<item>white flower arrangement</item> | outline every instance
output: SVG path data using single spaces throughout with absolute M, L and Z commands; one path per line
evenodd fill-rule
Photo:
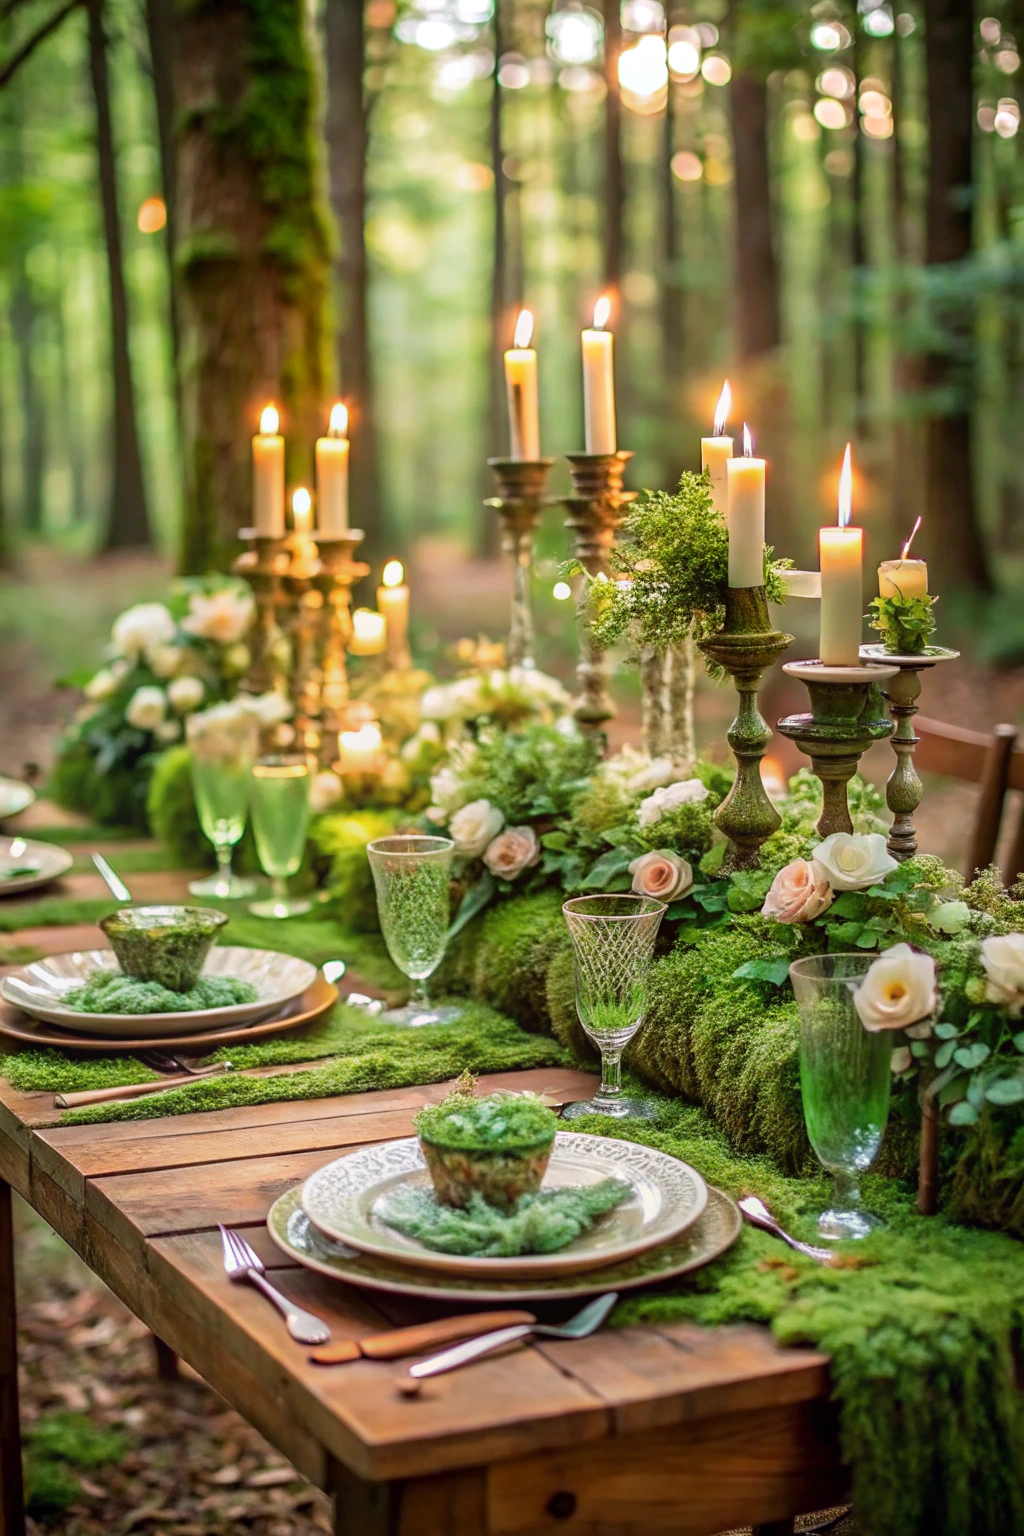
M 641 801 L 637 811 L 638 824 L 643 828 L 654 825 L 662 816 L 684 804 L 701 802 L 708 797 L 709 791 L 699 778 L 690 778 L 656 788 L 651 795 Z

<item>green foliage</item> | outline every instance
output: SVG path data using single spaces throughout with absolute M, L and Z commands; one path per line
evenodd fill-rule
M 403 823 L 403 815 L 397 811 L 363 810 L 321 816 L 313 822 L 310 833 L 311 842 L 316 854 L 329 860 L 327 882 L 334 908 L 343 916 L 346 926 L 358 932 L 374 932 L 378 926 L 375 888 L 366 850 L 367 843 L 395 832 Z
M 588 788 L 590 777 L 598 763 L 599 749 L 593 738 L 575 734 L 565 734 L 552 725 L 534 723 L 517 732 L 487 731 L 480 736 L 468 798 L 486 798 L 503 812 L 507 825 L 520 825 L 550 818 L 559 820 L 570 816 L 575 798 Z
M 179 745 L 161 753 L 156 760 L 149 784 L 147 803 L 149 824 L 153 833 L 167 849 L 174 863 L 183 868 L 201 868 L 214 862 L 213 850 L 200 825 L 192 784 L 189 748 Z
M 876 630 L 882 637 L 886 650 L 895 655 L 916 655 L 924 652 L 936 625 L 933 608 L 935 600 L 932 596 L 905 596 L 897 590 L 892 597 L 875 597 L 870 604 L 874 616 L 870 618 L 870 627 Z
M 89 816 L 102 826 L 126 826 L 142 831 L 148 831 L 146 807 L 147 777 L 138 757 L 122 750 L 119 761 L 113 762 L 102 772 L 97 769 L 97 752 L 89 739 L 85 736 L 69 743 L 60 751 L 47 781 L 46 792 L 58 805 Z
M 529 1031 L 550 1028 L 546 982 L 548 970 L 557 955 L 570 949 L 568 933 L 561 911 L 562 893 L 544 890 L 494 907 L 483 918 L 478 945 L 475 949 L 467 990 L 513 1018 Z
M 495 1093 L 482 1098 L 476 1096 L 472 1088 L 463 1089 L 458 1084 L 455 1090 L 439 1103 L 425 1107 L 414 1116 L 414 1130 L 425 1140 L 444 1149 L 509 1151 L 531 1149 L 542 1142 L 550 1145 L 558 1128 L 557 1116 L 538 1096 L 530 1094 Z
M 632 1186 L 619 1180 L 607 1179 L 591 1186 L 570 1186 L 521 1196 L 510 1214 L 496 1209 L 474 1190 L 465 1210 L 439 1204 L 431 1190 L 408 1185 L 400 1186 L 378 1207 L 379 1217 L 390 1226 L 439 1252 L 485 1257 L 558 1252 L 592 1227 L 596 1219 L 628 1199 Z
M 666 848 L 683 853 L 688 857 L 698 857 L 710 849 L 714 833 L 713 814 L 717 801 L 710 795 L 704 801 L 686 803 L 664 813 L 653 823 L 645 827 L 637 825 L 636 840 L 643 850 Z
M 54 1413 L 41 1418 L 26 1431 L 26 1490 L 28 1511 L 36 1520 L 62 1514 L 82 1496 L 79 1482 L 70 1469 L 91 1470 L 108 1463 L 119 1461 L 126 1452 L 125 1436 L 116 1430 L 97 1427 L 82 1414 Z

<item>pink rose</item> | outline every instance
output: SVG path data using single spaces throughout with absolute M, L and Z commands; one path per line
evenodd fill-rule
M 633 876 L 632 889 L 635 893 L 668 902 L 684 894 L 693 886 L 693 873 L 690 864 L 678 854 L 668 850 L 655 850 L 638 857 L 627 867 Z
M 484 862 L 493 874 L 502 879 L 513 880 L 527 868 L 536 864 L 540 858 L 541 849 L 535 830 L 530 826 L 507 827 L 489 843 L 483 855 Z
M 829 907 L 833 898 L 833 892 L 823 868 L 811 860 L 795 859 L 778 872 L 767 894 L 762 909 L 762 914 L 787 924 L 807 922 L 817 917 Z

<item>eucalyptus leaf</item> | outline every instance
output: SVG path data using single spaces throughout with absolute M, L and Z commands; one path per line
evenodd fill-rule
M 790 958 L 786 955 L 775 958 L 770 957 L 751 960 L 738 967 L 732 974 L 734 979 L 768 982 L 777 987 L 783 985 L 788 978 L 790 962 Z
M 937 1050 L 935 1056 L 935 1065 L 939 1068 L 945 1068 L 952 1060 L 956 1046 L 955 1039 L 947 1039 Z
M 979 1041 L 957 1049 L 954 1054 L 954 1059 L 963 1067 L 968 1070 L 972 1070 L 983 1064 L 992 1053 L 989 1046 Z
M 954 1104 L 949 1113 L 949 1124 L 956 1126 L 968 1126 L 976 1124 L 979 1119 L 979 1112 L 966 1098 Z
M 1004 1077 L 993 1080 L 986 1086 L 985 1097 L 988 1102 L 1001 1106 L 1011 1105 L 1024 1102 L 1024 1077 L 1019 1075 L 1012 1077 Z
M 934 1027 L 934 1033 L 937 1038 L 944 1040 L 949 1040 L 957 1038 L 959 1033 L 956 1025 L 946 1022 L 939 1022 Z M 1024 1035 L 1020 1038 L 1024 1041 Z M 1020 1048 L 1024 1051 L 1024 1045 Z

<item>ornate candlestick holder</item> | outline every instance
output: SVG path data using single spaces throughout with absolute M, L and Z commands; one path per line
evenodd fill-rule
M 759 867 L 759 847 L 781 824 L 781 819 L 767 795 L 760 777 L 760 762 L 773 736 L 757 707 L 757 692 L 762 674 L 793 642 L 793 636 L 772 629 L 764 586 L 727 589 L 725 624 L 720 632 L 699 643 L 699 648 L 732 675 L 739 697 L 739 711 L 726 736 L 737 760 L 737 774 L 731 790 L 714 815 L 715 823 L 731 843 L 722 867 L 725 872 Z
M 316 543 L 308 535 L 293 533 L 287 541 L 290 555 L 290 565 L 280 581 L 287 603 L 287 620 L 291 659 L 288 693 L 295 706 L 294 720 L 298 746 L 315 754 L 320 750 L 319 725 L 322 677 L 318 654 L 318 642 L 324 598 L 313 582 L 319 570 L 319 555 Z
M 548 458 L 533 461 L 492 458 L 487 461 L 497 480 L 499 495 L 486 501 L 485 505 L 495 508 L 501 521 L 503 550 L 513 559 L 513 585 L 507 655 L 508 666 L 535 667 L 532 588 L 534 536 L 541 512 L 549 503 L 545 490 L 547 476 L 555 460 Z
M 242 684 L 243 690 L 256 694 L 274 691 L 287 693 L 287 675 L 290 658 L 290 646 L 281 624 L 284 602 L 283 579 L 289 569 L 290 559 L 287 536 L 265 536 L 250 528 L 239 530 L 239 538 L 246 547 L 233 563 L 232 571 L 247 582 L 254 594 L 255 613 L 248 637 L 251 655 L 250 664 Z
M 350 529 L 347 533 L 333 537 L 321 535 L 318 541 L 319 563 L 312 585 L 321 597 L 320 624 L 317 646 L 320 679 L 319 698 L 319 758 L 322 768 L 330 767 L 336 756 L 338 732 L 348 727 L 349 689 L 346 654 L 352 631 L 351 606 L 351 589 L 354 583 L 369 574 L 369 565 L 353 559 L 353 553 L 365 536 L 361 530 Z
M 921 690 L 921 672 L 941 662 L 959 658 L 959 651 L 928 645 L 921 654 L 891 655 L 882 643 L 860 647 L 861 660 L 870 663 L 883 663 L 897 670 L 884 687 L 883 692 L 896 725 L 891 742 L 898 761 L 886 784 L 886 802 L 894 817 L 887 841 L 887 847 L 892 856 L 901 862 L 917 853 L 918 844 L 913 816 L 922 799 L 923 787 L 914 762 L 915 749 L 918 742 L 912 724 Z
M 635 492 L 624 491 L 622 483 L 626 465 L 633 455 L 630 451 L 620 450 L 611 454 L 568 454 L 574 494 L 561 499 L 568 513 L 565 525 L 574 531 L 577 558 L 591 577 L 596 576 L 606 568 L 608 553 L 615 540 L 625 507 L 635 499 Z M 615 711 L 607 687 L 607 671 L 602 650 L 595 645 L 589 624 L 583 622 L 580 635 L 580 660 L 576 671 L 581 691 L 573 712 L 579 726 L 584 732 L 597 733 Z
M 847 784 L 856 771 L 862 753 L 875 741 L 887 739 L 894 733 L 894 722 L 885 715 L 879 687 L 898 674 L 895 665 L 827 666 L 816 660 L 787 663 L 782 670 L 804 682 L 810 696 L 811 712 L 792 715 L 778 722 L 778 729 L 810 756 L 812 768 L 823 785 L 823 810 L 816 828 L 823 839 L 836 832 L 852 833 L 853 826 L 848 807 Z

